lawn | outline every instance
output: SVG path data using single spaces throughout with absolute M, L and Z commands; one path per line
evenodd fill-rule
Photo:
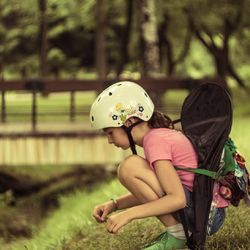
M 47 96 L 44 96 L 40 94 L 37 95 L 37 107 L 38 121 L 50 121 L 69 121 L 70 101 L 70 93 L 52 93 Z M 25 92 L 8 92 L 6 95 L 6 104 L 7 122 L 23 122 L 31 120 L 32 98 L 32 94 Z M 83 92 L 76 92 L 74 95 L 74 101 L 76 116 L 76 120 L 82 120 L 83 114 L 87 114 L 90 106 L 96 95 L 95 91 L 87 91 Z

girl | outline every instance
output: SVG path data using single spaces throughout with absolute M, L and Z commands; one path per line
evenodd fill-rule
M 133 220 L 138 219 L 155 216 L 166 226 L 166 231 L 156 240 L 144 249 L 182 249 L 186 247 L 187 240 L 177 211 L 184 209 L 184 211 L 189 231 L 192 232 L 194 219 L 192 200 L 192 193 L 194 174 L 186 171 L 175 170 L 175 166 L 183 168 L 197 168 L 197 159 L 196 154 L 189 140 L 179 131 L 174 130 L 171 120 L 163 114 L 154 110 L 154 104 L 144 89 L 136 83 L 124 81 L 113 84 L 101 93 L 96 99 L 91 107 L 90 116 L 90 120 L 93 127 L 97 129 L 102 129 L 106 135 L 109 143 L 121 148 L 126 149 L 131 148 L 133 154 L 122 161 L 118 168 L 118 177 L 121 183 L 128 189 L 129 193 L 115 200 L 113 199 L 94 207 L 93 216 L 99 223 L 106 222 L 108 232 L 114 233 Z M 218 210 L 214 220 L 211 225 L 210 234 L 216 232 L 223 223 L 224 215 L 224 209 Z M 135 145 L 143 147 L 145 158 L 137 155 Z M 109 215 L 116 210 L 123 210 L 122 212 Z

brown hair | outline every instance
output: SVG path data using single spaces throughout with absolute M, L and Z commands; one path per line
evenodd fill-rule
M 159 111 L 154 111 L 153 115 L 152 116 L 149 120 L 148 123 L 149 127 L 154 128 L 169 128 L 173 129 L 174 127 L 174 125 L 172 121 L 168 116 L 163 113 Z

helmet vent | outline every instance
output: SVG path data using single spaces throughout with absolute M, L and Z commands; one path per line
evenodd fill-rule
M 94 122 L 94 116 L 91 117 L 92 122 Z
M 99 97 L 97 101 L 99 102 L 101 99 L 101 97 Z
M 122 86 L 121 82 L 120 84 L 116 85 L 118 86 Z
M 144 94 L 147 98 L 148 96 L 146 92 L 145 91 Z
M 112 94 L 112 92 L 109 92 L 109 96 L 113 95 Z

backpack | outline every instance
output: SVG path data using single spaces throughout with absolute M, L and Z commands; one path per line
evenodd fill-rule
M 217 173 L 217 179 L 220 184 L 219 192 L 222 197 L 229 201 L 233 206 L 237 207 L 242 199 L 246 202 L 246 204 L 250 205 L 250 183 L 249 174 L 246 166 L 244 157 L 238 153 L 237 148 L 230 137 L 225 144 L 221 162 L 222 163 Z
M 244 157 L 237 152 L 237 148 L 231 138 L 228 138 L 225 143 L 220 161 L 219 167 L 217 171 L 211 171 L 204 169 L 183 168 L 177 167 L 175 168 L 178 170 L 188 171 L 196 174 L 200 174 L 205 175 L 213 179 L 219 183 L 219 193 L 222 197 L 230 202 L 233 206 L 237 207 L 242 199 L 246 202 L 246 204 L 250 205 L 250 180 L 248 171 L 246 166 Z
M 185 230 L 186 236 L 188 240 L 188 247 L 191 249 L 204 249 L 207 233 L 207 228 L 211 205 L 213 197 L 213 189 L 215 180 L 220 183 L 219 192 L 226 198 L 230 200 L 231 204 L 237 206 L 243 197 L 249 198 L 249 176 L 243 158 L 239 155 L 233 142 L 229 137 L 232 123 L 232 108 L 230 95 L 225 88 L 220 85 L 213 83 L 207 83 L 199 86 L 192 90 L 183 102 L 180 119 L 173 122 L 181 122 L 182 131 L 191 142 L 197 154 L 198 160 L 198 168 L 189 170 L 196 173 L 194 180 L 193 191 L 193 199 L 195 219 L 194 223 L 195 227 L 195 231 L 189 237 L 185 220 L 185 216 L 183 210 L 180 211 L 181 220 Z

